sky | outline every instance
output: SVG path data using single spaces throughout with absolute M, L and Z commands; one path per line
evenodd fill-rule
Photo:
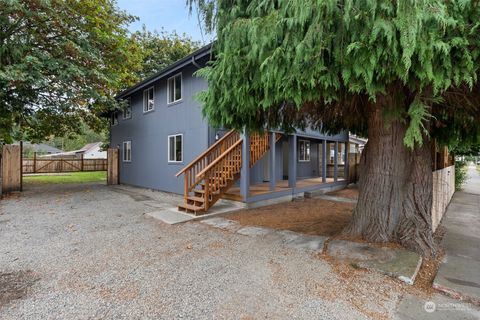
M 190 13 L 185 0 L 117 0 L 118 7 L 139 18 L 140 19 L 129 26 L 129 30 L 133 32 L 141 29 L 144 23 L 148 31 L 165 29 L 170 32 L 175 30 L 180 35 L 184 33 L 192 38 L 193 40 L 200 41 L 205 44 L 211 41 L 212 36 L 204 33 L 202 38 L 202 33 L 198 23 L 197 17 L 194 10 L 190 16 Z

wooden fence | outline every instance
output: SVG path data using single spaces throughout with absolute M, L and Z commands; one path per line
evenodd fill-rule
M 22 191 L 22 174 L 21 170 L 22 152 L 22 145 L 3 145 L 2 150 L 0 157 L 0 193 L 7 193 L 15 191 Z
M 48 159 L 34 158 L 32 159 L 23 159 L 23 173 L 27 174 L 30 173 L 51 173 L 74 172 L 101 171 L 107 171 L 107 159 L 72 159 L 68 158 Z
M 433 188 L 432 211 L 432 226 L 434 231 L 435 231 L 440 222 L 453 195 L 455 191 L 455 166 L 453 165 L 433 172 Z
M 115 185 L 120 183 L 119 178 L 119 149 L 115 148 L 109 148 L 107 151 L 108 164 L 107 177 L 107 184 L 110 185 Z

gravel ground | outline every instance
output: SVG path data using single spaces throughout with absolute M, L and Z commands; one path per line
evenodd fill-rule
M 167 203 L 176 203 L 178 197 L 162 193 L 127 187 L 111 187 L 95 184 L 72 185 L 32 186 L 19 196 L 11 196 L 0 201 L 0 319 L 287 319 L 346 319 L 393 318 L 400 299 L 405 294 L 406 286 L 389 278 L 373 273 L 344 268 L 312 253 L 293 249 L 267 238 L 245 236 L 214 228 L 198 222 L 193 222 L 172 226 L 161 223 L 144 215 Z

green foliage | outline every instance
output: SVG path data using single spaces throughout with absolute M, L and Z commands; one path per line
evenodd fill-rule
M 345 129 L 364 134 L 369 113 L 377 107 L 385 108 L 389 102 L 395 105 L 397 118 L 410 124 L 404 143 L 411 147 L 423 141 L 426 131 L 441 137 L 441 131 L 460 136 L 479 136 L 480 120 L 480 87 L 477 80 L 480 63 L 480 40 L 478 33 L 480 22 L 480 5 L 478 1 L 408 0 L 404 1 L 316 0 L 188 0 L 198 5 L 208 26 L 215 29 L 218 38 L 215 44 L 216 60 L 199 73 L 208 79 L 209 85 L 208 91 L 201 95 L 205 114 L 214 125 L 228 127 L 257 129 L 266 126 L 288 128 L 311 125 L 330 131 Z
M 462 190 L 463 186 L 467 180 L 467 162 L 463 161 L 455 161 L 455 190 L 458 191 Z
M 151 32 L 146 30 L 146 26 L 143 26 L 142 30 L 134 33 L 133 38 L 139 46 L 142 57 L 142 67 L 136 74 L 139 79 L 144 79 L 156 73 L 174 62 L 183 58 L 199 48 L 200 44 L 184 34 L 180 36 L 175 32 L 169 33 L 164 30 Z
M 422 103 L 419 99 L 415 99 L 413 103 L 409 106 L 408 115 L 410 119 L 410 125 L 407 130 L 404 139 L 404 144 L 412 149 L 413 149 L 417 142 L 420 146 L 423 142 L 423 136 L 425 135 L 429 136 L 429 131 L 425 128 L 424 123 L 428 121 L 431 116 L 428 110 L 428 106 Z
M 32 1 L 9 0 L 0 2 L 0 141 L 10 142 L 14 139 L 26 139 L 37 142 L 51 135 L 63 136 L 80 131 L 83 122 L 94 128 L 103 128 L 107 123 L 96 115 L 115 107 L 114 94 L 120 89 L 136 81 L 135 71 L 141 67 L 138 47 L 128 34 L 126 25 L 135 19 L 126 13 L 118 10 L 113 0 L 88 0 L 76 1 L 72 0 Z
M 97 132 L 91 129 L 87 125 L 83 124 L 78 134 L 74 134 L 66 137 L 53 137 L 45 141 L 45 143 L 52 146 L 60 149 L 64 151 L 69 151 L 81 149 L 84 146 L 89 143 L 102 142 L 107 142 L 109 138 L 105 130 L 100 132 Z

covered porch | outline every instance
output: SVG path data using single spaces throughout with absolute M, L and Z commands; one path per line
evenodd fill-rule
M 221 197 L 225 199 L 249 203 L 290 196 L 293 197 L 304 193 L 330 189 L 347 185 L 348 181 L 348 134 L 340 134 L 336 136 L 320 136 L 316 133 L 310 134 L 306 133 L 285 135 L 280 139 L 277 138 L 278 132 L 269 133 L 270 147 L 266 154 L 252 166 L 242 166 L 239 183 L 228 189 Z M 247 143 L 243 143 L 242 164 L 249 164 L 251 155 L 249 151 L 251 149 L 248 134 L 244 134 L 243 138 Z

